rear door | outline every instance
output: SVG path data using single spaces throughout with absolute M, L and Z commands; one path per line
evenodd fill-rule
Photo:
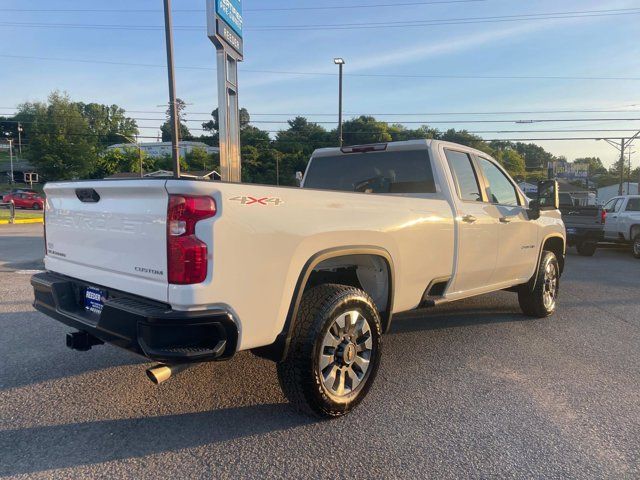
M 471 291 L 485 287 L 489 285 L 495 268 L 498 249 L 498 218 L 491 212 L 496 208 L 487 202 L 481 188 L 480 178 L 475 161 L 469 153 L 461 150 L 445 147 L 444 153 L 450 168 L 455 185 L 457 196 L 454 200 L 457 212 L 456 221 L 456 226 L 458 234 L 457 258 L 454 282 L 451 289 L 452 293 L 459 293 Z
M 88 283 L 120 290 L 161 301 L 167 301 L 167 263 L 166 222 L 168 199 L 164 180 L 124 180 L 49 184 L 45 189 L 47 195 L 46 208 L 46 250 L 45 265 L 48 270 L 82 280 Z

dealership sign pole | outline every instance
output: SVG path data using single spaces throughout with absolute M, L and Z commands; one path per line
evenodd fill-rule
M 239 115 L 238 88 L 238 62 L 243 61 L 243 33 L 242 0 L 207 0 L 207 25 L 209 38 L 215 45 L 217 52 L 218 104 L 218 126 L 220 146 L 220 163 L 222 180 L 237 183 L 241 182 L 240 120 Z

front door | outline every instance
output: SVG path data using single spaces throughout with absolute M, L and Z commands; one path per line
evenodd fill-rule
M 484 175 L 487 200 L 493 205 L 493 212 L 499 223 L 499 238 L 497 264 L 491 281 L 492 285 L 509 281 L 515 283 L 528 280 L 532 274 L 537 261 L 539 250 L 538 245 L 539 241 L 537 224 L 529 220 L 524 202 L 514 183 L 497 164 L 486 158 L 478 157 L 478 162 Z
M 619 237 L 619 231 L 618 218 L 624 199 L 619 197 L 611 200 L 602 208 L 606 212 L 606 216 L 604 228 L 604 235 L 607 240 L 617 240 Z
M 498 233 L 499 221 L 491 212 L 495 206 L 486 203 L 480 185 L 475 163 L 468 153 L 445 148 L 444 152 L 450 166 L 458 196 L 456 200 L 456 228 L 458 232 L 457 258 L 454 282 L 449 293 L 459 293 L 471 291 L 485 287 L 489 285 L 496 265 L 496 259 L 498 251 Z

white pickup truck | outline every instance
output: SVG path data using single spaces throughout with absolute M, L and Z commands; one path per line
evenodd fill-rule
M 634 257 L 640 259 L 640 195 L 631 195 L 625 196 L 615 197 L 605 204 L 603 208 L 604 234 L 605 241 L 611 241 L 624 244 L 631 245 Z
M 107 342 L 162 363 L 146 372 L 157 384 L 194 363 L 227 359 L 246 349 L 277 362 L 278 377 L 286 395 L 298 409 L 327 418 L 346 414 L 364 398 L 376 375 L 382 351 L 382 335 L 390 329 L 393 313 L 425 308 L 503 289 L 516 292 L 524 314 L 542 318 L 554 313 L 565 255 L 565 230 L 560 216 L 556 182 L 541 182 L 538 199 L 530 202 L 496 161 L 478 150 L 439 141 L 414 141 L 317 150 L 313 155 L 300 188 L 169 179 L 88 181 L 46 185 L 46 272 L 32 277 L 36 309 L 79 331 L 68 335 L 67 346 L 80 351 Z

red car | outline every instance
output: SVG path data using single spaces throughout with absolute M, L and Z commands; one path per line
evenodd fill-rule
M 44 207 L 44 199 L 40 196 L 34 193 L 23 192 L 19 193 L 15 193 L 3 196 L 3 203 L 14 203 L 16 208 L 20 208 L 38 210 L 42 210 Z

